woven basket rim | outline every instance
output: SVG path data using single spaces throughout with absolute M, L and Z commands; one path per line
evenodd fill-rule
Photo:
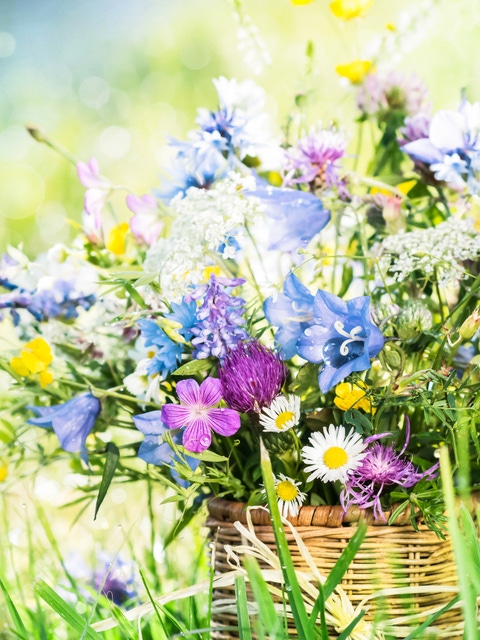
M 373 509 L 361 509 L 357 507 L 353 507 L 345 511 L 341 505 L 330 505 L 308 506 L 301 506 L 297 516 L 286 518 L 295 526 L 319 526 L 331 528 L 352 525 L 363 521 L 372 526 L 386 526 L 395 506 L 383 513 L 385 519 L 379 519 L 374 516 Z M 219 523 L 247 522 L 247 504 L 216 497 L 207 502 L 210 519 Z M 250 507 L 250 514 L 253 524 L 259 526 L 270 526 L 270 513 L 263 507 Z M 397 518 L 391 526 L 396 527 L 407 526 L 411 524 L 410 506 L 408 504 L 406 508 Z M 471 496 L 474 504 L 480 503 L 480 492 L 473 492 Z M 211 526 L 215 523 L 211 521 Z

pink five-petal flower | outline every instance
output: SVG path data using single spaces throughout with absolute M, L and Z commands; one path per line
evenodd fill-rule
M 177 383 L 177 394 L 181 402 L 181 405 L 165 404 L 162 408 L 161 419 L 170 429 L 185 427 L 183 438 L 184 448 L 192 452 L 199 453 L 210 447 L 211 442 L 211 430 L 223 436 L 232 436 L 240 427 L 240 415 L 232 409 L 214 407 L 222 399 L 222 387 L 219 379 L 208 377 L 200 385 L 193 379 L 183 380 Z
M 131 230 L 137 241 L 150 245 L 156 241 L 163 228 L 163 222 L 158 217 L 158 204 L 156 199 L 152 196 L 148 194 L 141 196 L 137 196 L 133 194 L 126 195 L 126 202 L 128 207 L 135 215 L 131 217 L 129 222 Z

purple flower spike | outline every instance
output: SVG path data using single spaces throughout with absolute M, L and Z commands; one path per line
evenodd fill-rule
M 208 377 L 200 385 L 193 379 L 179 381 L 176 386 L 177 394 L 181 402 L 181 405 L 169 404 L 163 405 L 161 412 L 161 420 L 171 429 L 186 427 L 183 436 L 183 446 L 188 450 L 195 453 L 199 453 L 207 449 L 211 443 L 211 430 L 223 436 L 230 436 L 236 433 L 240 427 L 240 417 L 237 412 L 231 409 L 215 407 L 222 398 L 222 386 L 219 379 Z
M 280 356 L 271 350 L 265 347 L 255 340 L 240 342 L 235 350 L 231 351 L 227 356 L 219 371 L 220 378 L 223 390 L 223 396 L 228 405 L 240 412 L 253 412 L 260 413 L 263 407 L 268 407 L 279 394 L 286 379 L 286 367 Z
M 101 402 L 90 393 L 85 393 L 61 404 L 48 407 L 28 406 L 27 408 L 36 413 L 40 417 L 28 419 L 27 423 L 46 428 L 52 428 L 59 439 L 61 448 L 68 452 L 80 452 L 85 453 L 85 440 L 92 430 L 101 410 Z
M 406 417 L 406 442 L 400 453 L 396 453 L 392 445 L 385 445 L 372 440 L 390 435 L 389 432 L 366 440 L 374 443 L 368 450 L 357 468 L 349 472 L 343 489 L 340 495 L 340 502 L 346 512 L 353 504 L 363 509 L 373 507 L 374 518 L 386 520 L 381 503 L 381 493 L 396 485 L 405 488 L 413 487 L 416 483 L 425 478 L 432 479 L 437 476 L 439 463 L 437 463 L 424 472 L 417 471 L 411 461 L 406 458 L 403 454 L 408 444 L 410 433 L 410 424 Z

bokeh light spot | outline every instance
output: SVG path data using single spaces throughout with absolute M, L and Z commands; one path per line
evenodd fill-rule
M 128 130 L 122 127 L 116 126 L 110 126 L 103 130 L 100 136 L 100 146 L 103 153 L 110 158 L 121 158 L 128 152 L 131 142 L 131 136 Z
M 14 163 L 0 165 L 0 192 L 2 195 L 2 204 L 1 215 L 7 218 L 14 219 L 23 219 L 34 215 L 43 202 L 45 190 L 43 180 L 39 173 L 32 168 L 24 164 Z

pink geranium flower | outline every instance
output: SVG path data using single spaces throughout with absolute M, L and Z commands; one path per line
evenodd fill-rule
M 222 386 L 219 379 L 208 377 L 199 385 L 194 379 L 182 380 L 177 383 L 176 389 L 181 405 L 167 404 L 162 406 L 161 420 L 171 429 L 185 427 L 183 438 L 183 447 L 192 452 L 199 453 L 205 450 L 210 446 L 212 437 L 211 431 L 224 436 L 230 436 L 236 433 L 240 427 L 240 415 L 232 409 L 215 407 L 222 398 Z
M 148 194 L 141 196 L 137 196 L 133 194 L 126 195 L 126 203 L 128 207 L 135 215 L 131 217 L 129 222 L 131 230 L 138 242 L 150 245 L 156 241 L 162 230 L 163 226 L 163 221 L 159 219 L 158 203 L 154 197 Z

